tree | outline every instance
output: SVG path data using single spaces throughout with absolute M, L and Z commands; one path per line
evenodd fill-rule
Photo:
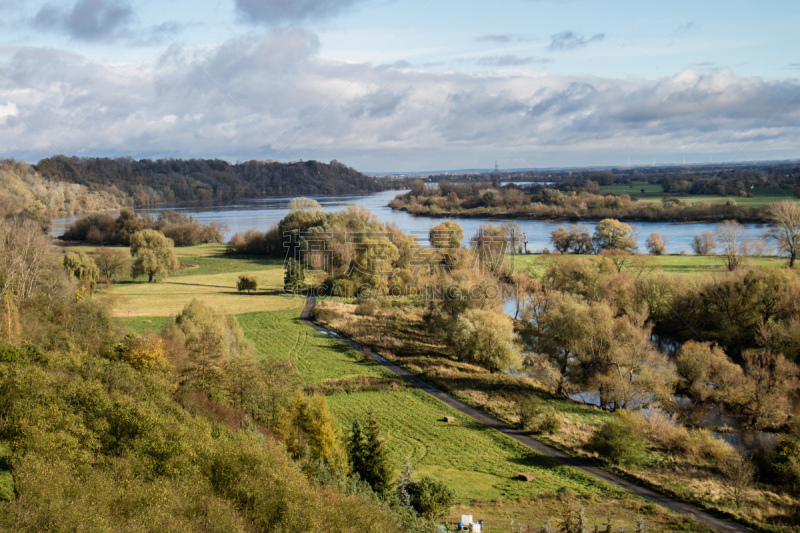
M 93 259 L 83 252 L 77 254 L 72 252 L 66 252 L 63 259 L 63 265 L 69 274 L 80 281 L 91 293 L 99 276 L 99 270 Z
M 243 274 L 239 276 L 237 283 L 237 291 L 242 292 L 247 291 L 249 295 L 249 293 L 258 289 L 258 283 L 254 276 Z
M 751 486 L 755 476 L 755 468 L 753 464 L 746 456 L 744 450 L 738 450 L 733 452 L 728 459 L 720 462 L 720 469 L 728 482 L 725 487 L 731 495 L 738 510 L 746 498 L 747 491 Z
M 293 292 L 301 290 L 305 287 L 305 277 L 304 270 L 301 263 L 294 258 L 290 258 L 287 264 L 284 279 L 284 290 L 288 292 Z
M 148 276 L 148 282 L 152 283 L 161 277 L 166 277 L 169 273 L 178 269 L 180 264 L 174 253 L 174 243 L 159 231 L 147 229 L 133 234 L 130 239 L 130 253 L 133 258 L 132 273 L 133 277 Z
M 409 492 L 411 499 L 411 505 L 417 512 L 421 516 L 430 520 L 437 520 L 446 517 L 449 513 L 451 508 L 455 502 L 455 492 L 445 483 L 428 476 L 410 485 Z
M 347 450 L 350 458 L 352 470 L 380 496 L 388 495 L 391 485 L 391 471 L 388 459 L 388 453 L 379 438 L 379 427 L 370 411 L 367 421 L 366 426 L 363 430 L 357 418 L 353 422 L 352 431 L 347 443 Z
M 289 201 L 288 208 L 292 211 L 316 211 L 321 210 L 321 206 L 318 201 L 311 199 L 303 197 L 299 197 L 293 199 Z
M 464 231 L 460 225 L 452 221 L 448 220 L 430 228 L 429 236 L 430 242 L 434 248 L 441 249 L 449 249 L 460 248 L 464 237 Z
M 637 252 L 637 242 L 635 237 L 633 228 L 629 225 L 614 219 L 604 219 L 599 222 L 595 228 L 593 240 L 596 250 L 613 249 L 625 250 L 631 253 Z
M 692 248 L 695 254 L 702 255 L 710 255 L 715 252 L 717 245 L 716 235 L 710 231 L 705 231 L 702 235 L 696 234 L 694 237 L 692 244 Z
M 789 267 L 793 267 L 798 253 L 800 250 L 800 203 L 794 201 L 774 202 L 766 209 L 766 215 L 772 224 L 772 228 L 766 232 L 766 237 L 776 242 L 779 252 L 783 254 L 789 255 L 790 260 Z
M 593 246 L 591 234 L 589 228 L 583 225 L 571 225 L 568 229 L 561 225 L 551 233 L 551 241 L 557 251 L 562 253 L 589 254 L 593 252 Z
M 646 242 L 647 248 L 650 254 L 657 255 L 661 255 L 666 252 L 666 246 L 668 239 L 661 236 L 661 234 L 657 232 L 650 234 Z
M 288 409 L 278 408 L 278 420 L 274 428 L 276 432 L 283 440 L 289 453 L 297 460 L 303 459 L 308 462 L 321 461 L 334 470 L 344 471 L 346 464 L 346 454 L 341 441 L 335 420 L 328 409 L 325 397 L 317 394 L 308 399 L 297 389 Z
M 109 281 L 113 280 L 118 276 L 127 271 L 130 267 L 130 262 L 125 252 L 120 249 L 102 247 L 97 250 L 94 256 L 95 262 L 99 271 L 100 276 Z
M 18 341 L 21 335 L 21 328 L 19 320 L 19 312 L 11 292 L 7 290 L 0 300 L 0 338 L 5 339 L 10 342 L 14 343 Z
M 739 222 L 732 220 L 727 220 L 717 225 L 716 236 L 720 243 L 722 248 L 722 254 L 725 258 L 727 268 L 732 271 L 739 267 L 746 256 L 749 255 L 751 248 L 751 243 L 747 236 L 745 228 Z
M 119 214 L 116 220 L 116 237 L 117 241 L 123 244 L 130 244 L 131 237 L 136 233 L 143 230 L 146 226 L 147 220 L 139 217 L 137 213 L 129 209 L 123 209 Z
M 504 314 L 481 309 L 469 309 L 454 321 L 449 335 L 460 360 L 476 364 L 495 372 L 518 368 L 521 356 L 517 345 L 511 318 Z

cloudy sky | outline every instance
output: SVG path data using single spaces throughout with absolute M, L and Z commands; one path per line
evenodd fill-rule
M 34 161 L 53 154 L 148 157 L 219 157 L 227 159 L 337 160 L 370 172 L 492 168 L 496 160 L 501 168 L 733 161 L 800 158 L 800 4 L 795 0 L 374 0 L 0 0 L 0 156 Z

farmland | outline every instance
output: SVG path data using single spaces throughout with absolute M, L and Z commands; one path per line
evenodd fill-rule
M 646 515 L 649 523 L 677 530 L 699 531 L 703 529 L 670 513 L 666 513 L 611 486 L 534 453 L 520 444 L 470 420 L 438 401 L 415 389 L 408 388 L 384 368 L 333 338 L 317 333 L 298 321 L 304 299 L 286 298 L 269 292 L 249 296 L 235 294 L 234 282 L 240 272 L 248 271 L 271 283 L 271 289 L 277 292 L 283 271 L 280 267 L 227 258 L 206 247 L 197 247 L 193 250 L 180 250 L 182 262 L 200 264 L 199 273 L 186 270 L 159 284 L 124 283 L 113 286 L 112 295 L 122 294 L 141 308 L 142 316 L 121 319 L 129 329 L 141 332 L 162 329 L 172 313 L 203 289 L 203 298 L 234 315 L 259 356 L 293 361 L 309 390 L 324 390 L 328 396 L 328 404 L 344 434 L 354 417 L 372 412 L 382 428 L 394 468 L 398 471 L 406 458 L 410 459 L 417 476 L 432 475 L 448 483 L 456 492 L 459 504 L 453 509 L 453 521 L 463 512 L 480 512 L 492 532 L 506 526 L 511 515 L 518 523 L 542 524 L 547 516 L 560 520 L 567 510 L 586 507 L 589 519 L 599 524 L 612 514 L 616 525 L 630 527 L 637 514 Z M 597 423 L 595 419 L 601 413 L 559 400 L 559 412 L 578 422 Z M 514 479 L 521 472 L 533 472 L 537 481 L 528 483 Z M 143 316 L 155 301 L 159 312 Z M 143 287 L 151 292 L 132 293 L 131 287 Z M 455 423 L 442 423 L 443 416 L 454 416 Z M 258 311 L 252 312 L 251 302 L 257 302 Z M 161 292 L 163 301 L 154 297 Z

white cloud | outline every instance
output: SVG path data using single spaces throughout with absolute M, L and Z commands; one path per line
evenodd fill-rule
M 0 133 L 1 155 L 36 159 L 57 153 L 107 155 L 255 158 L 335 158 L 368 170 L 465 167 L 513 154 L 534 164 L 544 154 L 552 154 L 554 164 L 570 165 L 589 154 L 620 157 L 691 150 L 697 153 L 738 152 L 743 155 L 793 153 L 800 142 L 800 81 L 773 81 L 738 77 L 727 69 L 701 73 L 691 69 L 657 80 L 582 78 L 521 70 L 477 74 L 416 69 L 404 64 L 391 66 L 332 62 L 319 59 L 317 36 L 302 30 L 289 30 L 258 37 L 252 36 L 232 40 L 209 51 L 169 49 L 155 66 L 137 68 L 92 62 L 75 54 L 23 47 L 1 62 L 0 117 L 6 122 Z

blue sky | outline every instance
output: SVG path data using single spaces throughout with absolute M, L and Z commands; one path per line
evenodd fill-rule
M 95 156 L 168 157 L 220 157 L 228 159 L 336 159 L 365 171 L 418 171 L 501 166 L 505 168 L 693 162 L 798 158 L 800 149 L 800 34 L 796 30 L 800 6 L 790 1 L 497 0 L 493 2 L 436 0 L 380 1 L 338 0 L 210 0 L 164 2 L 149 0 L 64 0 L 53 2 L 0 0 L 0 156 L 36 160 L 56 153 Z

